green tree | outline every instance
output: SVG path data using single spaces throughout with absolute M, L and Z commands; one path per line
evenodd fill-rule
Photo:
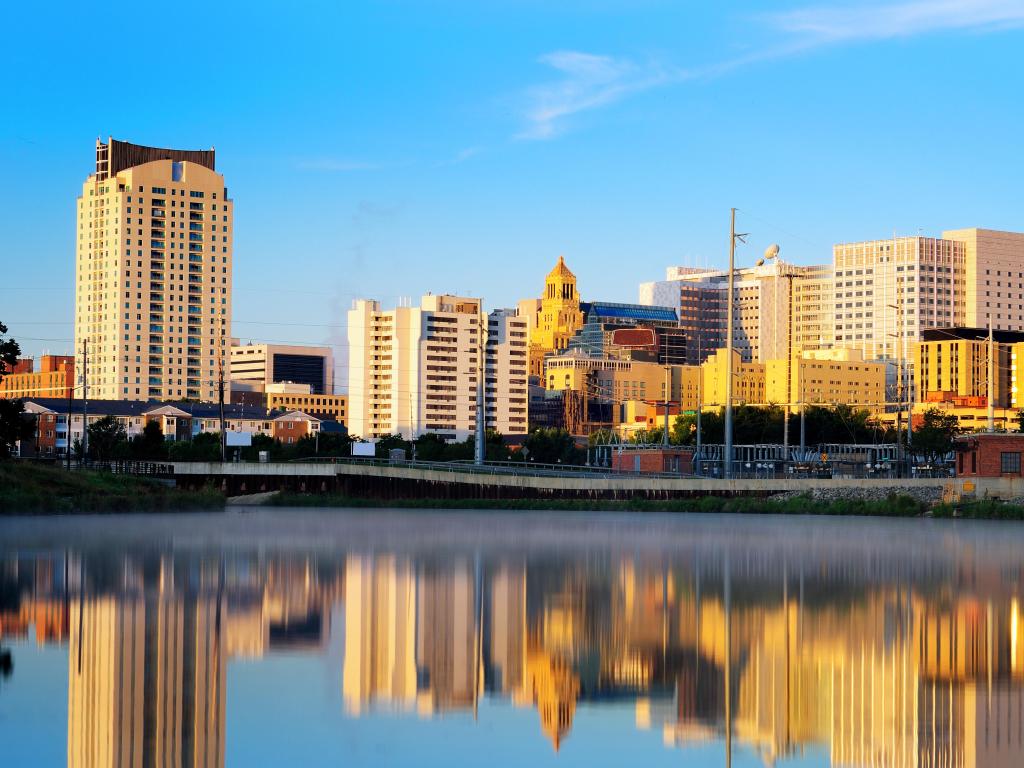
M 390 458 L 390 451 L 393 449 L 401 449 L 405 450 L 407 459 L 411 454 L 412 443 L 406 440 L 399 434 L 390 434 L 382 437 L 377 441 L 375 451 L 376 458 L 381 458 L 385 459 Z
M 663 437 L 663 427 L 653 427 L 649 429 L 636 430 L 629 439 L 631 443 L 640 445 L 647 444 L 661 444 Z M 670 433 L 670 442 L 673 436 Z
M 13 369 L 17 362 L 21 353 L 20 346 L 15 340 L 6 337 L 8 330 L 7 326 L 0 322 L 0 381 L 6 373 Z
M 0 403 L 0 459 L 10 458 L 16 442 L 32 439 L 34 431 L 32 421 L 25 415 L 23 401 L 2 399 Z M 14 368 L 21 353 L 19 344 L 14 339 L 6 338 L 8 328 L 0 321 L 0 382 L 6 373 Z
M 0 399 L 0 459 L 6 459 L 12 455 L 15 445 L 20 441 L 27 441 L 33 437 L 35 428 L 32 420 L 24 411 L 24 406 L 21 400 Z
M 220 449 L 220 435 L 215 433 L 202 432 L 194 436 L 191 441 L 179 441 L 171 442 L 168 447 L 168 455 L 171 461 L 206 461 L 213 462 L 220 461 L 221 456 Z
M 260 452 L 266 451 L 270 460 L 278 461 L 283 458 L 285 453 L 284 448 L 279 441 L 266 434 L 260 433 L 255 433 L 251 439 L 251 445 L 242 449 L 241 454 L 242 458 L 247 461 L 258 461 Z M 218 448 L 217 458 L 219 459 L 219 446 Z
M 346 434 L 331 432 L 323 432 L 318 436 L 314 434 L 304 435 L 294 445 L 294 458 L 323 457 L 333 457 L 348 456 L 352 453 L 350 446 L 354 439 Z
M 528 461 L 540 463 L 584 464 L 586 456 L 586 452 L 576 447 L 574 438 L 565 429 L 547 428 L 533 430 L 524 441 L 524 448 L 528 451 L 527 455 Z
M 114 458 L 120 445 L 126 442 L 127 434 L 124 425 L 112 415 L 108 415 L 88 426 L 88 446 L 90 454 L 98 460 L 103 461 Z
M 164 438 L 161 427 L 157 421 L 148 421 L 141 434 L 135 436 L 131 441 L 130 454 L 133 459 L 152 461 L 165 460 L 168 456 L 168 445 Z
M 940 463 L 946 455 L 953 450 L 955 437 L 961 432 L 957 417 L 953 414 L 948 414 L 936 408 L 930 408 L 923 414 L 920 425 L 912 430 L 912 449 L 914 453 L 925 457 L 928 462 L 934 465 Z
M 701 438 L 702 444 L 719 444 L 724 442 L 724 409 L 717 411 L 705 411 L 701 413 Z M 695 445 L 697 433 L 697 414 L 683 414 L 677 416 L 672 428 L 672 442 L 681 445 Z
M 447 444 L 440 436 L 435 433 L 426 433 L 415 439 L 415 456 L 418 461 L 445 461 Z

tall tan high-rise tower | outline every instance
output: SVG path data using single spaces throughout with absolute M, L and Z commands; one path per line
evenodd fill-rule
M 96 171 L 85 181 L 77 205 L 75 338 L 76 372 L 85 373 L 83 349 L 88 347 L 88 397 L 99 399 L 161 400 L 187 398 L 216 400 L 218 372 L 223 360 L 226 390 L 228 381 L 231 305 L 233 204 L 228 198 L 223 176 L 215 172 L 214 151 L 190 151 L 145 147 L 111 139 L 106 143 L 96 140 Z

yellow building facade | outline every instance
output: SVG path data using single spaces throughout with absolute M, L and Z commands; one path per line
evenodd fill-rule
M 917 373 L 915 384 L 915 401 L 920 403 L 949 401 L 962 399 L 975 402 L 965 402 L 961 405 L 987 406 L 988 387 L 989 347 L 987 340 L 949 338 L 940 340 L 927 340 L 916 343 L 914 361 Z M 994 344 L 993 400 L 996 407 L 1006 407 L 1009 402 L 1011 370 L 1010 362 L 1011 350 L 1009 346 Z
M 743 363 L 740 352 L 734 349 L 732 353 L 733 357 L 733 373 L 734 381 L 732 399 L 733 405 L 748 404 L 761 404 L 765 402 L 765 390 L 766 376 L 764 363 Z M 727 382 L 728 352 L 724 349 L 718 349 L 701 365 L 701 377 L 702 383 L 701 402 L 702 408 L 715 407 L 724 407 L 727 399 Z
M 798 404 L 847 405 L 867 407 L 873 409 L 882 407 L 885 401 L 886 366 L 882 363 L 865 362 L 859 350 L 841 349 L 808 350 L 796 355 L 788 362 L 789 374 L 787 379 L 787 363 L 785 359 L 768 361 L 765 365 L 765 402 L 780 405 L 789 404 L 794 411 Z
M 532 305 L 533 316 L 530 320 L 529 375 L 539 377 L 544 380 L 544 356 L 566 349 L 569 339 L 584 325 L 576 283 L 576 277 L 565 264 L 564 257 L 560 256 L 557 264 L 547 275 L 544 294 L 539 303 L 529 300 L 520 303 L 520 311 Z

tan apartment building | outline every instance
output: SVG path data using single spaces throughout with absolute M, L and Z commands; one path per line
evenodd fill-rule
M 43 355 L 38 360 L 38 370 L 33 358 L 20 359 L 13 372 L 4 374 L 0 382 L 0 399 L 17 399 L 27 397 L 70 397 L 75 384 L 73 356 Z
M 215 151 L 188 151 L 147 147 L 111 139 L 106 144 L 97 139 L 95 172 L 84 182 L 77 205 L 75 297 L 75 369 L 86 374 L 90 397 L 110 399 L 216 399 L 218 370 L 227 363 L 231 313 L 233 202 L 228 198 L 223 176 L 215 171 Z M 88 350 L 88 372 L 82 364 Z
M 788 403 L 794 412 L 800 404 L 833 405 L 845 404 L 875 410 L 884 408 L 886 372 L 884 364 L 864 361 L 859 351 L 849 349 L 809 350 L 795 354 L 790 362 L 787 378 L 787 361 L 783 359 L 767 361 L 765 368 L 766 385 L 765 392 L 766 402 L 784 406 Z
M 357 300 L 348 314 L 349 365 L 348 426 L 351 434 L 368 439 L 396 433 L 410 439 L 431 432 L 449 440 L 463 441 L 476 431 L 479 377 L 484 363 L 495 373 L 485 393 L 485 409 L 493 409 L 487 421 L 519 433 L 527 422 L 528 396 L 524 381 L 525 339 L 515 334 L 526 333 L 525 322 L 516 319 L 514 310 L 505 310 L 488 317 L 482 314 L 481 299 L 429 294 L 422 298 L 420 307 L 402 306 L 384 312 L 377 301 Z M 493 324 L 497 340 L 487 351 L 481 348 L 481 323 Z

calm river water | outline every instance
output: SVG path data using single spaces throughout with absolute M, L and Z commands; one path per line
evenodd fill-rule
M 0 524 L 0 648 L 10 653 L 10 669 L 0 676 L 0 764 L 14 766 L 228 765 L 321 766 L 979 766 L 1024 766 L 1024 639 L 1021 634 L 1024 526 L 1004 523 L 718 516 L 363 511 L 253 510 L 227 514 L 1 519 Z

